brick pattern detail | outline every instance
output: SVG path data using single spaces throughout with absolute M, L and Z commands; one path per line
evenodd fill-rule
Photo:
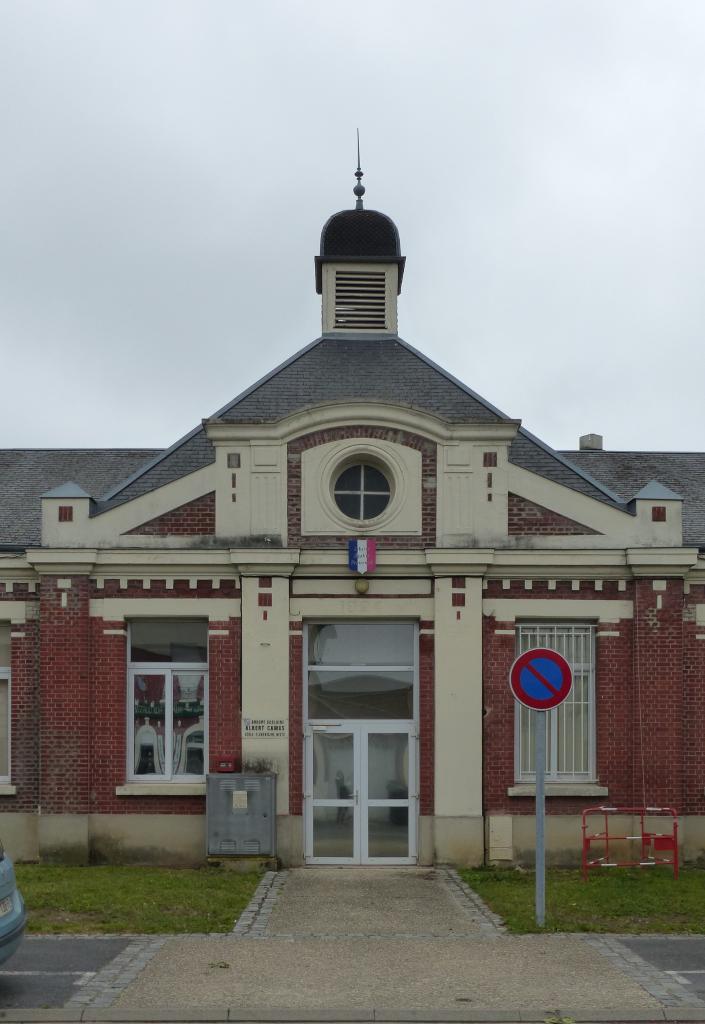
M 434 811 L 434 757 L 435 709 L 435 637 L 430 633 L 425 633 L 419 636 L 419 754 L 420 804 L 419 809 L 421 815 L 432 815 Z
M 173 579 L 173 587 L 168 587 L 165 579 L 151 579 L 147 588 L 141 579 L 126 579 L 126 586 L 122 587 L 119 579 L 104 579 L 102 587 L 98 587 L 96 580 L 91 580 L 91 598 L 101 598 L 118 597 L 127 598 L 136 597 L 140 598 L 159 597 L 192 599 L 202 597 L 240 598 L 240 589 L 234 579 L 221 579 L 218 586 L 214 586 L 210 579 L 196 579 L 196 588 L 191 588 L 189 579 Z M 197 617 L 197 611 L 193 615 Z
M 41 722 L 40 731 L 40 800 L 43 813 L 67 813 L 84 814 L 89 811 L 91 709 L 90 700 L 91 661 L 90 654 L 89 585 L 88 577 L 74 576 L 69 579 L 46 576 L 40 582 L 40 614 L 41 628 L 40 651 L 41 684 L 40 691 Z
M 232 618 L 223 622 L 209 622 L 209 628 L 215 630 L 227 630 L 227 636 L 209 636 L 209 759 L 212 764 L 220 758 L 234 758 L 236 770 L 240 770 L 242 758 L 241 727 L 241 651 L 242 634 L 240 619 Z
M 705 747 L 703 740 L 705 733 L 705 641 L 695 638 L 704 631 L 696 624 L 695 603 L 705 603 L 705 585 L 691 586 L 691 593 L 684 598 L 683 623 L 683 704 L 682 708 L 683 724 L 682 755 L 683 785 L 683 807 L 689 814 L 705 814 Z
M 40 723 L 39 660 L 39 625 L 37 619 L 28 619 L 27 623 L 13 627 L 13 632 L 24 633 L 24 638 L 16 637 L 11 639 L 11 721 L 11 750 L 10 781 L 18 788 L 14 796 L 0 798 L 0 812 L 36 812 L 39 805 Z M 2 605 L 0 601 L 0 620 L 2 617 Z M 32 611 L 37 607 L 30 604 Z
M 436 546 L 436 478 L 437 448 L 436 444 L 419 435 L 403 431 L 364 426 L 351 426 L 343 428 L 334 428 L 304 435 L 290 442 L 288 446 L 288 545 L 303 548 L 322 548 L 341 547 L 353 534 L 334 536 L 301 536 L 301 455 L 306 450 L 333 441 L 352 438 L 382 440 L 407 446 L 421 452 L 422 458 L 422 536 L 403 536 L 381 535 L 376 537 L 379 547 L 409 550 Z
M 289 669 L 290 673 L 289 714 L 289 810 L 291 815 L 301 815 L 303 808 L 303 633 L 297 631 L 301 629 L 301 623 L 292 623 L 289 639 Z
M 549 536 L 572 535 L 597 535 L 599 532 L 531 501 L 510 492 L 508 496 L 508 535 L 513 536 Z
M 208 535 L 215 535 L 215 492 L 213 491 L 167 512 L 128 531 L 125 535 L 187 536 Z

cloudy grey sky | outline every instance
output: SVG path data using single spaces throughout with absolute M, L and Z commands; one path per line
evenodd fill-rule
M 609 448 L 705 450 L 704 382 L 705 270 L 705 4 L 678 0 L 435 0 L 305 0 L 0 0 L 0 395 L 0 447 L 166 446 L 320 333 L 320 308 L 312 271 L 321 225 L 333 211 L 352 205 L 355 127 L 360 125 L 367 205 L 392 215 L 399 228 L 407 265 L 400 308 L 400 335 L 556 447 L 572 447 L 584 431 L 603 432 Z

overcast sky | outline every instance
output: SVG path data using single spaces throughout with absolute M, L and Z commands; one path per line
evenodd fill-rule
M 385 211 L 397 222 L 407 263 L 399 309 L 399 334 L 556 448 L 574 447 L 581 432 L 602 432 L 608 448 L 704 450 L 705 202 L 705 3 L 617 0 L 376 0 L 369 2 L 242 0 L 0 0 L 0 447 L 143 447 L 168 445 L 320 333 L 320 299 L 315 292 L 313 258 L 327 216 L 353 204 L 355 128 L 360 125 L 367 206 Z

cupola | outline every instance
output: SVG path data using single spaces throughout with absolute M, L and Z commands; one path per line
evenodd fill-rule
M 322 328 L 324 333 L 397 333 L 397 296 L 401 290 L 405 258 L 401 255 L 399 234 L 395 224 L 386 214 L 362 207 L 365 188 L 361 183 L 362 173 L 358 158 L 357 183 L 353 190 L 356 197 L 355 208 L 334 213 L 324 225 L 321 235 L 320 253 L 316 258 L 316 290 L 322 297 Z

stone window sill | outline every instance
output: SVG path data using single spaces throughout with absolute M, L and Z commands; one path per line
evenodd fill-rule
M 608 795 L 608 788 L 594 783 L 545 783 L 545 796 L 590 797 L 602 797 Z M 508 797 L 518 797 L 535 796 L 535 784 L 517 784 L 508 788 L 507 793 Z
M 206 783 L 180 783 L 164 782 L 162 783 L 129 783 L 116 787 L 114 795 L 124 797 L 157 796 L 171 797 L 178 796 L 204 796 L 206 792 Z
M 0 796 L 16 796 L 16 786 L 8 783 L 0 784 Z

